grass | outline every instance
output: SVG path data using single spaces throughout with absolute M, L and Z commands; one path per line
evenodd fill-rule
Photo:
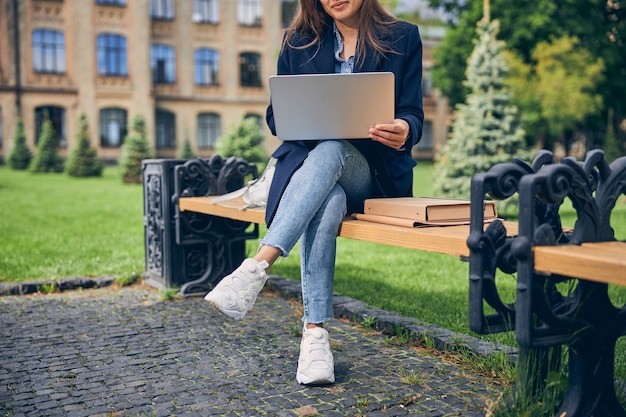
M 104 275 L 129 276 L 144 270 L 143 221 L 142 185 L 122 185 L 117 168 L 106 168 L 102 178 L 75 178 L 62 174 L 33 174 L 1 167 L 0 172 L 0 280 L 12 282 L 75 276 L 99 276 Z
M 0 166 L 0 281 L 16 282 L 75 276 L 93 276 L 112 275 L 122 280 L 137 276 L 144 268 L 143 213 L 142 186 L 122 184 L 116 167 L 107 167 L 102 178 L 73 178 L 63 174 L 32 174 Z M 361 300 L 372 306 L 392 311 L 465 334 L 471 334 L 468 327 L 468 265 L 453 256 L 429 253 L 340 238 L 338 246 L 335 285 L 335 292 Z M 415 196 L 430 196 L 433 172 L 432 164 L 422 163 L 415 169 Z M 282 259 L 274 265 L 271 273 L 295 279 L 299 277 L 299 250 L 297 246 L 288 258 Z M 622 202 L 614 209 L 612 222 L 619 239 L 626 239 L 626 205 Z M 515 298 L 515 277 L 502 274 L 497 277 L 500 289 L 509 302 Z M 616 356 L 616 373 L 622 377 L 626 376 L 626 344 L 621 337 Z M 626 287 L 611 287 L 611 297 L 617 306 L 626 304 Z M 484 340 L 496 341 L 515 346 L 514 334 L 480 336 Z M 562 208 L 564 226 L 572 226 L 575 218 L 574 210 Z M 249 240 L 247 248 L 250 255 L 255 252 L 258 242 Z

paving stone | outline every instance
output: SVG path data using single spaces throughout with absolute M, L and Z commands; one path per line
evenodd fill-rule
M 254 308 L 243 321 L 229 321 L 200 298 L 163 301 L 156 290 L 139 285 L 120 289 L 100 284 L 91 289 L 41 295 L 10 295 L 0 297 L 0 314 L 3 324 L 0 328 L 0 384 L 11 389 L 0 389 L 0 415 L 128 416 L 133 415 L 168 416 L 296 416 L 310 409 L 329 417 L 361 414 L 368 416 L 484 416 L 485 403 L 498 397 L 501 387 L 485 382 L 485 378 L 431 356 L 420 356 L 419 351 L 407 346 L 393 346 L 386 343 L 387 335 L 360 327 L 345 319 L 375 314 L 385 328 L 418 327 L 420 332 L 430 331 L 439 338 L 437 343 L 458 343 L 459 338 L 447 331 L 388 312 L 368 308 L 364 303 L 344 297 L 336 297 L 338 317 L 328 324 L 335 359 L 337 383 L 324 387 L 300 386 L 295 380 L 300 339 L 291 330 L 300 327 L 300 304 L 289 297 L 298 292 L 298 283 L 272 276 L 268 290 L 261 293 Z M 420 385 L 410 385 L 403 376 L 409 372 L 420 376 Z M 482 352 L 495 352 L 502 347 L 476 342 Z M 28 286 L 16 290 L 3 286 L 6 294 L 25 294 Z M 68 279 L 63 285 L 72 287 Z

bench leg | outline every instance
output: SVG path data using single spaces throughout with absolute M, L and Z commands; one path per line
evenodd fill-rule
M 606 337 L 601 337 L 595 332 L 588 332 L 586 336 L 570 346 L 569 353 L 569 372 L 568 389 L 557 416 L 565 415 L 569 417 L 603 416 L 622 417 L 626 416 L 626 412 L 620 404 L 615 393 L 614 376 L 614 359 L 615 339 L 609 341 Z

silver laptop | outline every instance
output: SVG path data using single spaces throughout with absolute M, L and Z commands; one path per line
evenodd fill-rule
M 277 137 L 282 141 L 299 140 L 354 139 L 368 138 L 368 129 L 378 123 L 391 123 L 394 119 L 394 74 L 390 72 L 372 72 L 368 73 L 333 74 L 277 75 L 269 77 L 270 91 Z

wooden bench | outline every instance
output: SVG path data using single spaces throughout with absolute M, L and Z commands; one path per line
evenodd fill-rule
M 439 226 L 433 226 L 410 228 L 370 222 L 347 217 L 342 223 L 338 236 L 345 238 L 400 247 L 463 257 L 469 256 L 469 251 L 466 240 L 469 235 L 469 225 Z M 207 197 L 194 197 L 180 198 L 178 206 L 181 212 L 192 212 L 221 217 L 246 222 L 261 224 L 265 224 L 265 211 L 261 209 L 240 209 L 246 204 L 240 199 L 222 202 L 218 204 L 211 204 L 212 196 Z M 511 233 L 516 233 L 517 229 L 516 223 L 505 222 Z
M 591 151 L 583 162 L 568 158 L 555 165 L 550 155 L 543 152 L 531 167 L 518 161 L 493 167 L 489 172 L 475 176 L 472 181 L 472 202 L 482 200 L 486 192 L 498 200 L 519 193 L 519 236 L 506 237 L 503 228 L 483 231 L 478 225 L 473 226 L 468 244 L 470 249 L 470 328 L 481 333 L 515 330 L 519 348 L 519 372 L 516 390 L 523 395 L 536 395 L 546 388 L 544 379 L 550 370 L 549 352 L 568 355 L 567 390 L 556 410 L 555 416 L 578 417 L 596 415 L 625 416 L 626 412 L 617 399 L 614 383 L 614 356 L 616 340 L 626 334 L 626 305 L 615 306 L 608 294 L 608 284 L 626 286 L 626 243 L 616 241 L 610 222 L 611 212 L 618 198 L 626 192 L 626 158 L 620 158 L 609 166 L 601 151 Z M 495 277 L 496 267 L 510 273 L 517 272 L 517 290 L 515 302 L 507 304 L 499 299 Z M 563 230 L 558 210 L 567 198 L 576 210 L 577 218 L 573 229 Z M 497 311 L 493 314 L 486 314 L 483 309 L 485 302 Z M 556 285 L 569 280 L 569 292 Z

